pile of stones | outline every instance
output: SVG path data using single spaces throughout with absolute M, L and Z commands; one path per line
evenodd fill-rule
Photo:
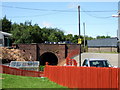
M 11 49 L 4 47 L 0 47 L 0 59 L 3 60 L 17 61 L 30 61 L 29 58 L 26 57 L 24 52 L 18 49 Z

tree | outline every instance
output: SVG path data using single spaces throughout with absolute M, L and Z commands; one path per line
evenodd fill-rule
M 64 39 L 64 32 L 56 28 L 43 28 L 41 29 L 37 24 L 33 25 L 29 22 L 27 22 L 18 24 L 14 23 L 12 26 L 12 35 L 13 33 L 12 38 L 14 39 L 14 43 L 44 43 L 45 41 L 56 42 L 63 41 Z
M 42 39 L 45 41 L 55 42 L 64 41 L 64 32 L 62 30 L 55 28 L 42 28 Z
M 72 40 L 73 43 L 78 43 L 78 38 L 79 36 L 78 35 L 74 35 L 73 39 Z
M 94 38 L 90 36 L 85 36 L 85 39 L 88 40 L 93 40 Z
M 55 37 L 57 36 L 53 33 L 49 35 L 51 36 L 48 37 L 48 41 L 53 42 L 58 42 L 58 37 Z
M 78 40 L 79 36 L 77 35 L 72 36 L 74 35 L 72 34 L 64 35 L 64 32 L 61 30 L 57 28 L 47 28 L 45 27 L 41 29 L 38 25 L 39 24 L 32 25 L 32 23 L 28 21 L 23 22 L 25 23 L 21 23 L 19 24 L 15 23 L 11 24 L 13 23 L 7 19 L 6 16 L 4 18 L 0 20 L 0 22 L 2 26 L 0 26 L 0 30 L 5 32 L 12 33 L 12 39 L 14 42 L 15 43 L 44 43 L 45 41 L 56 42 L 65 41 L 69 41 L 73 43 L 78 43 Z M 97 36 L 96 39 L 108 38 L 112 38 L 109 36 Z M 87 40 L 90 40 L 95 39 L 95 38 L 87 36 L 85 36 L 86 41 Z M 83 36 L 81 35 L 80 37 L 82 41 L 82 45 L 84 43 Z
M 96 39 L 101 39 L 108 38 L 112 38 L 109 36 L 97 36 Z
M 36 25 L 32 26 L 31 24 L 27 25 L 29 24 L 25 24 L 30 22 L 25 22 L 23 25 L 23 23 L 17 24 L 15 22 L 12 26 L 12 38 L 14 39 L 14 43 L 39 43 L 43 42 L 42 39 L 41 30 L 39 26 Z
M 69 34 L 65 36 L 65 41 L 70 41 L 71 43 L 73 39 L 73 35 L 71 34 Z
M 11 21 L 10 21 L 5 17 L 7 16 L 3 17 L 4 18 L 0 20 L 0 31 L 6 32 L 10 33 L 11 29 L 11 23 L 12 25 Z M 2 26 L 1 27 L 1 25 L 2 25 Z
M 111 36 L 106 36 L 106 38 L 111 38 Z

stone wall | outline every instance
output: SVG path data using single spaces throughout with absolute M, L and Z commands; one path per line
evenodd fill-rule
M 88 52 L 117 52 L 118 50 L 118 48 L 114 47 L 97 47 L 99 48 L 95 47 L 97 48 L 88 48 Z
M 99 51 L 100 48 L 88 48 L 88 52 L 100 52 L 100 49 Z

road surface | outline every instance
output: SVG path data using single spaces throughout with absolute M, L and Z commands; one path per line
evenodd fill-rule
M 109 64 L 116 66 L 120 66 L 120 54 L 104 53 L 82 53 L 81 56 L 81 63 L 83 63 L 84 59 L 87 58 L 93 58 L 106 59 L 111 63 Z M 75 59 L 77 62 L 79 66 L 79 55 L 76 56 L 72 58 Z

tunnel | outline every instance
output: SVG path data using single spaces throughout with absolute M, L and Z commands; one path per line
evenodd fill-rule
M 48 52 L 45 53 L 40 56 L 40 65 L 45 65 L 46 62 L 48 62 L 48 65 L 57 65 L 58 63 L 58 58 L 57 57 L 54 53 Z

